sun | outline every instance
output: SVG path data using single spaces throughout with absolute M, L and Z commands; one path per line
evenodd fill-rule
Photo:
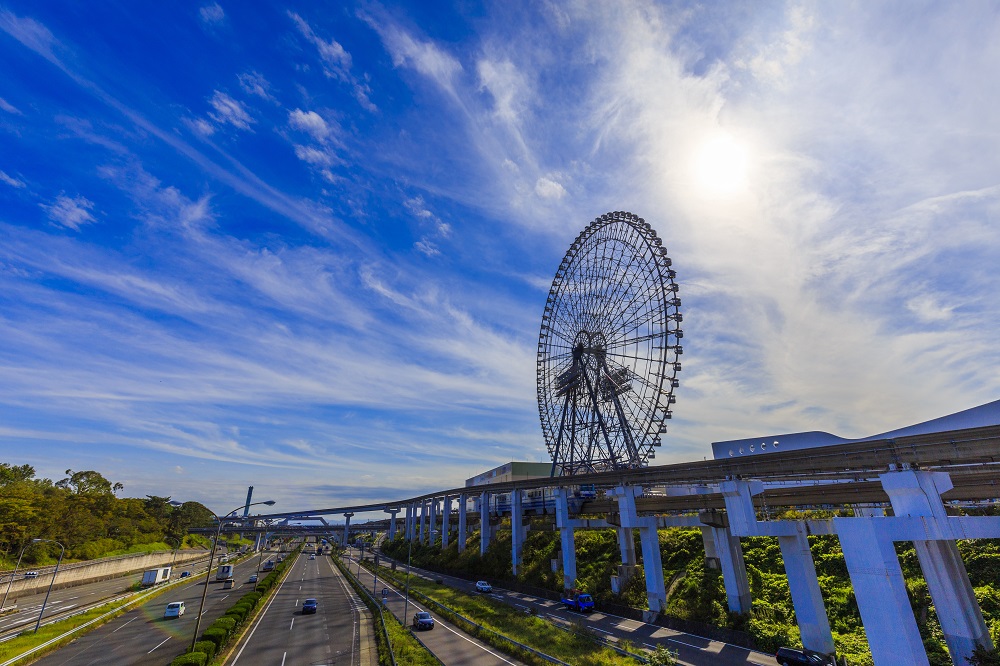
M 747 182 L 747 151 L 745 146 L 727 133 L 716 135 L 702 145 L 696 156 L 695 163 L 695 180 L 704 193 L 719 196 L 727 196 L 735 194 L 745 189 Z

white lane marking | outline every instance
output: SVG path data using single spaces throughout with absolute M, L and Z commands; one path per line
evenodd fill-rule
M 291 630 L 294 624 L 295 618 L 293 617 L 290 624 L 289 629 L 290 630 Z
M 130 623 L 138 619 L 138 616 L 129 620 L 111 632 L 112 633 L 114 633 Z
M 281 664 L 281 666 L 284 666 L 286 657 L 287 656 L 287 652 L 284 652 Z
M 156 646 L 148 652 L 146 653 L 149 654 L 154 651 L 165 643 L 169 640 L 170 640 L 170 637 L 169 637 L 163 641 Z
M 218 601 L 223 601 L 229 596 L 231 595 L 226 595 L 223 597 Z
M 247 636 L 243 645 L 232 662 L 231 666 L 236 666 L 236 665 L 244 650 L 249 643 L 258 627 L 259 627 L 271 605 L 278 596 L 278 594 L 285 581 L 283 580 L 277 589 L 265 608 L 261 613 L 256 623 L 248 636 Z

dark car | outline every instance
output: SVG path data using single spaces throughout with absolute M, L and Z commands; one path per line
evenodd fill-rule
M 828 666 L 835 665 L 833 658 L 826 655 L 809 650 L 782 647 L 778 649 L 775 658 L 781 666 Z
M 184 571 L 180 574 L 180 578 L 184 578 L 192 576 L 190 571 Z
M 430 630 L 434 628 L 434 618 L 427 612 L 418 612 L 413 616 L 412 625 L 415 629 L 426 629 Z
M 318 605 L 317 599 L 313 598 L 308 598 L 303 602 L 302 611 L 303 614 L 316 614 Z

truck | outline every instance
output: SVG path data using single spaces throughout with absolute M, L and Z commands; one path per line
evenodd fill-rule
M 264 563 L 264 564 L 262 568 L 263 571 L 270 571 L 274 570 L 275 564 L 273 560 L 269 560 Z
M 233 565 L 226 564 L 224 565 L 220 565 L 217 570 L 216 579 L 218 581 L 222 581 L 229 580 L 233 578 Z
M 565 605 L 568 610 L 575 610 L 581 612 L 588 612 L 594 610 L 594 602 L 592 596 L 588 593 L 582 592 L 574 589 L 562 595 L 561 602 Z
M 166 567 L 149 570 L 144 572 L 141 584 L 144 587 L 150 587 L 169 580 L 171 572 L 171 567 Z

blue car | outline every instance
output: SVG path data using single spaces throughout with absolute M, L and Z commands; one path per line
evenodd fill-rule
M 312 598 L 308 598 L 303 602 L 302 611 L 303 614 L 316 614 L 318 605 L 317 599 Z

